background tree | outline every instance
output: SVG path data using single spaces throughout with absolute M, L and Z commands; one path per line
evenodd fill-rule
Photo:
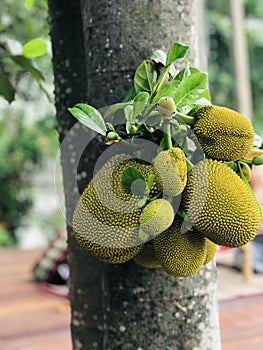
M 238 108 L 235 97 L 233 60 L 231 55 L 232 29 L 229 8 L 229 1 L 223 0 L 219 2 L 206 1 L 206 16 L 207 32 L 209 36 L 209 61 L 208 68 L 210 83 L 210 87 L 213 103 L 220 105 L 224 105 L 236 109 Z M 263 135 L 262 112 L 262 92 L 263 88 L 262 81 L 263 68 L 261 63 L 262 59 L 263 45 L 263 28 L 262 23 L 263 3 L 256 0 L 244 0 L 245 12 L 245 28 L 247 40 L 250 66 L 250 75 L 252 88 L 253 102 L 253 122 L 256 132 Z
M 72 236 L 72 229 L 68 224 L 71 274 L 70 292 L 72 311 L 72 332 L 74 349 L 174 349 L 190 349 L 199 348 L 203 350 L 220 349 L 218 330 L 216 287 L 216 271 L 213 264 L 209 264 L 193 277 L 185 278 L 174 278 L 160 269 L 155 270 L 145 269 L 131 262 L 120 265 L 108 265 L 100 262 L 79 249 Z M 103 0 L 99 1 L 75 1 L 49 0 L 50 28 L 53 46 L 56 102 L 60 139 L 61 143 L 75 122 L 66 109 L 79 102 L 86 102 L 98 108 L 120 101 L 132 84 L 132 80 L 135 69 L 142 60 L 149 57 L 155 49 L 162 49 L 166 51 L 172 42 L 178 41 L 191 47 L 190 58 L 191 63 L 198 66 L 197 7 L 196 1 L 139 1 L 127 2 Z M 78 167 L 78 189 L 74 170 L 71 165 L 75 158 L 79 140 L 79 136 L 73 133 L 70 140 L 70 147 L 62 147 L 62 160 L 67 217 L 69 224 L 76 203 L 74 193 L 83 190 L 92 175 L 92 168 L 96 161 L 98 141 L 94 142 L 93 146 L 82 158 Z

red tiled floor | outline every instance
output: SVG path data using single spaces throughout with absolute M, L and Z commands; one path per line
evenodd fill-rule
M 1 250 L 0 255 L 0 278 L 1 282 L 0 295 L 0 350 L 71 350 L 70 327 L 70 316 L 69 303 L 67 299 L 48 294 L 41 290 L 37 284 L 30 281 L 32 265 L 41 254 L 40 250 L 29 251 L 14 249 L 10 250 Z M 245 286 L 241 275 L 229 268 L 219 268 L 219 291 L 222 298 L 219 304 L 222 344 L 222 350 L 263 350 L 263 295 L 253 293 L 261 286 L 261 276 L 256 276 L 254 280 L 257 288 L 253 289 L 253 285 L 247 289 L 251 293 L 249 297 L 233 298 L 234 294 L 238 295 L 242 294 Z M 231 284 L 231 289 L 225 288 L 225 284 Z
M 68 350 L 72 349 L 69 329 L 70 317 L 69 303 L 67 299 L 51 295 L 44 292 L 40 289 L 39 285 L 30 281 L 32 264 L 40 255 L 40 250 L 28 251 L 10 249 L 0 251 L 0 278 L 1 282 L 0 295 L 0 350 L 58 350 L 59 343 L 59 349 Z
M 220 302 L 219 309 L 221 329 L 222 345 L 222 350 L 263 350 L 263 334 L 262 330 L 263 324 L 263 294 L 259 294 L 252 296 L 239 298 Z

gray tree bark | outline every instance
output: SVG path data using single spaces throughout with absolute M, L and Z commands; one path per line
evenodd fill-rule
M 71 274 L 70 292 L 72 312 L 71 330 L 74 349 L 140 350 L 220 350 L 220 344 L 217 305 L 216 269 L 214 263 L 207 264 L 198 274 L 188 278 L 176 278 L 159 269 L 145 269 L 131 262 L 120 265 L 103 264 L 81 250 L 74 241 L 70 224 L 79 191 L 83 190 L 92 176 L 92 170 L 96 162 L 98 152 L 102 152 L 96 139 L 78 163 L 78 176 L 73 165 L 78 157 L 78 150 L 84 148 L 80 141 L 84 134 L 91 138 L 89 132 L 82 128 L 69 132 L 74 122 L 65 109 L 79 102 L 86 102 L 98 108 L 120 101 L 132 84 L 132 80 L 135 69 L 142 60 L 149 57 L 155 49 L 167 50 L 171 43 L 178 41 L 191 47 L 189 57 L 192 65 L 199 66 L 198 58 L 197 11 L 197 2 L 192 0 L 142 0 L 129 1 L 91 0 L 75 1 L 49 0 L 51 38 L 53 47 L 56 105 L 61 145 L 61 157 L 67 214 Z

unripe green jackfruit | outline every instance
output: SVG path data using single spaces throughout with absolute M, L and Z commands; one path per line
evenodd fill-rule
M 183 190 L 186 184 L 187 178 L 187 168 L 185 156 L 183 151 L 179 147 L 175 147 L 161 152 L 154 158 L 154 166 L 160 176 L 162 182 L 163 192 L 167 195 L 176 196 L 180 194 Z
M 155 236 L 166 230 L 166 229 L 170 227 L 174 219 L 174 211 L 172 206 L 168 200 L 164 199 L 156 199 L 145 206 L 141 214 L 139 219 L 140 225 L 140 229 L 145 233 L 150 236 Z
M 207 105 L 199 108 L 195 113 L 195 117 L 199 120 L 194 124 L 193 129 L 205 154 L 212 158 L 220 160 L 237 160 L 245 157 L 249 150 L 252 148 L 254 140 L 254 132 L 252 124 L 246 117 L 235 111 L 224 107 Z
M 176 106 L 174 101 L 172 97 L 168 96 L 166 96 L 159 99 L 157 106 L 160 113 L 162 115 L 165 117 L 169 117 L 170 116 L 174 113 L 176 112 Z
M 109 159 L 96 174 L 82 194 L 74 212 L 73 219 L 73 229 L 75 237 L 80 246 L 98 258 L 104 261 L 114 263 L 121 263 L 130 260 L 139 252 L 142 247 L 140 239 L 138 238 L 139 224 L 139 220 L 142 210 L 138 206 L 140 197 L 126 192 L 122 184 L 122 174 L 125 169 L 130 166 L 136 167 L 146 178 L 155 171 L 153 166 L 142 164 L 135 160 L 124 154 L 119 154 Z M 154 196 L 159 190 L 154 182 L 151 193 Z
M 188 180 L 183 194 L 182 205 L 194 227 L 214 243 L 225 246 L 232 247 L 237 247 L 245 245 L 254 238 L 258 230 L 261 219 L 261 215 L 259 205 L 251 191 L 237 174 L 229 167 L 225 164 L 211 159 L 206 159 L 199 162 L 188 175 Z
M 161 266 L 159 262 L 157 261 L 154 250 L 153 244 L 153 240 L 151 240 L 143 245 L 143 247 L 139 253 L 135 256 L 134 261 L 138 264 L 144 267 L 149 268 L 158 268 Z
M 154 249 L 157 260 L 159 261 L 161 265 L 168 273 L 178 277 L 186 277 L 197 273 L 204 263 L 206 258 L 206 241 L 203 235 L 195 230 L 182 233 L 181 228 L 182 220 L 176 217 L 171 227 L 159 235 L 154 240 Z

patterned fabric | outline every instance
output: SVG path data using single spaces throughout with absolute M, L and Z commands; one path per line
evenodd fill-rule
M 56 284 L 66 284 L 69 277 L 69 267 L 67 261 L 67 257 L 68 249 L 66 237 L 66 230 L 62 230 L 58 232 L 56 237 L 52 240 L 40 259 L 36 263 L 33 268 L 33 275 L 35 280 L 39 282 L 46 282 Z

